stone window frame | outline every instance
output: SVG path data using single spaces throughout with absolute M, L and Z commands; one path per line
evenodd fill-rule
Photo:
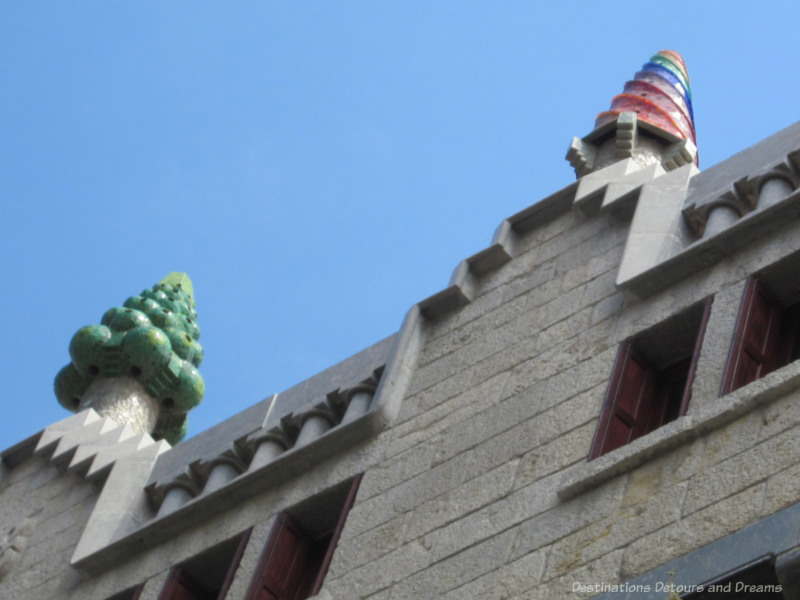
M 267 598 L 282 600 L 305 600 L 318 594 L 323 584 L 348 515 L 353 506 L 363 473 L 344 483 L 339 493 L 334 490 L 329 490 L 277 515 L 266 542 L 246 595 L 246 600 L 263 600 Z
M 574 465 L 564 473 L 557 489 L 557 495 L 561 501 L 567 501 L 676 448 L 720 428 L 761 407 L 767 405 L 800 387 L 800 360 L 794 360 L 771 371 L 742 387 L 726 392 L 722 387 L 718 400 L 698 405 L 687 414 L 613 451 L 588 461 Z M 793 308 L 800 305 L 800 282 L 793 275 L 800 266 L 800 250 L 785 256 L 749 276 L 761 280 L 783 306 Z
M 687 413 L 693 382 L 713 299 L 710 297 L 647 331 L 620 344 L 588 459 L 593 460 L 630 443 Z
M 182 563 L 171 568 L 163 587 L 159 595 L 159 600 L 208 600 L 213 593 L 215 599 L 220 600 L 225 598 L 238 568 L 252 532 L 252 527 L 239 534 L 206 550 Z M 200 580 L 207 576 L 207 567 L 212 564 L 219 564 L 225 566 L 224 571 L 218 573 L 210 588 L 208 583 Z
M 567 501 L 601 485 L 617 476 L 627 473 L 648 462 L 700 437 L 725 426 L 760 407 L 766 406 L 800 388 L 800 359 L 722 397 L 716 402 L 710 403 L 616 450 L 591 461 L 579 463 L 568 469 L 559 482 L 557 494 L 561 501 Z

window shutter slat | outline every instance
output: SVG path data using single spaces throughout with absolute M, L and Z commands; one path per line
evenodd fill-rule
M 781 327 L 783 309 L 755 277 L 750 277 L 746 284 L 721 389 L 721 395 L 728 393 L 762 377 L 786 362 L 786 343 L 782 336 Z
M 743 354 L 744 339 L 756 285 L 756 278 L 750 277 L 746 282 L 742 300 L 734 329 L 734 331 L 720 394 L 723 395 L 741 386 L 737 381 Z
M 769 301 L 760 285 L 757 284 L 753 296 L 746 326 L 743 336 L 745 345 L 752 354 L 757 357 L 762 358 L 768 350 L 768 343 L 770 336 L 770 331 L 773 320 L 773 306 Z
M 589 456 L 590 460 L 599 456 L 602 454 L 610 429 L 614 428 L 616 429 L 619 425 L 613 422 L 613 402 L 620 384 L 620 377 L 627 360 L 629 343 L 623 343 L 619 347 L 601 412 L 600 417 L 591 448 Z M 620 433 L 614 433 L 616 437 Z
M 649 401 L 652 395 L 654 374 L 653 370 L 646 361 L 629 342 L 624 342 L 619 349 L 613 376 L 609 386 L 600 423 L 590 457 L 594 458 L 624 445 L 645 433 L 650 418 Z

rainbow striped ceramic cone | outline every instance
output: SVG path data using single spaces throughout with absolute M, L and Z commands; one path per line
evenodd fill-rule
M 580 177 L 607 166 L 619 160 L 630 158 L 641 166 L 660 163 L 667 171 L 690 163 L 699 164 L 693 116 L 691 91 L 688 73 L 682 57 L 676 51 L 660 50 L 635 75 L 633 80 L 626 83 L 623 92 L 612 99 L 611 107 L 596 117 L 594 130 L 583 139 L 575 138 L 566 156 Z

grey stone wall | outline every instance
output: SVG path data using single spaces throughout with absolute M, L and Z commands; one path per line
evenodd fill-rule
M 81 535 L 96 500 L 97 490 L 80 476 L 62 472 L 40 457 L 32 456 L 14 469 L 5 469 L 0 482 L 0 553 L 0 574 L 0 598 L 59 598 L 78 581 L 79 575 L 69 564 L 69 558 Z
M 601 218 L 584 221 L 569 213 L 520 240 L 514 260 L 481 282 L 479 295 L 468 307 L 430 327 L 415 376 L 397 422 L 382 437 L 383 459 L 367 472 L 326 587 L 334 598 L 358 597 L 383 598 L 391 589 L 391 598 L 513 597 L 561 573 L 548 565 L 549 545 L 588 518 L 602 516 L 619 502 L 622 486 L 618 483 L 574 504 L 579 519 L 571 523 L 573 510 L 565 512 L 555 493 L 561 470 L 586 458 L 616 349 L 613 335 L 623 299 L 613 286 L 627 227 Z M 528 537 L 541 522 L 544 535 Z
M 575 584 L 623 582 L 795 503 L 799 468 L 795 364 L 744 388 L 736 398 L 717 398 L 745 277 L 799 248 L 795 229 L 785 229 L 709 269 L 644 300 L 625 300 L 613 285 L 626 236 L 626 225 L 600 216 L 583 221 L 570 212 L 519 241 L 517 257 L 480 283 L 479 294 L 466 308 L 430 326 L 414 378 L 397 422 L 379 440 L 385 449 L 381 460 L 367 472 L 326 585 L 333 598 L 405 599 L 418 598 L 584 598 L 597 592 L 575 590 Z M 674 426 L 672 449 L 654 448 L 659 431 L 611 455 L 619 463 L 635 452 L 639 458 L 600 484 L 563 501 L 557 492 L 577 469 L 584 469 L 619 342 L 667 319 L 711 295 L 715 296 L 689 414 Z M 763 393 L 763 404 L 746 402 Z

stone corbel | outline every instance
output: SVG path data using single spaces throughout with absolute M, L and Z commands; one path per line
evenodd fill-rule
M 566 158 L 575 171 L 578 179 L 592 172 L 597 155 L 597 148 L 595 145 L 585 141 L 578 137 L 574 137 L 566 154 Z
M 234 446 L 220 455 L 208 461 L 197 464 L 197 470 L 200 471 L 205 482 L 202 493 L 207 494 L 222 487 L 245 471 L 252 455 L 243 457 L 238 446 Z
M 772 169 L 753 178 L 754 187 L 757 193 L 754 205 L 761 209 L 771 206 L 777 203 L 797 189 L 800 183 L 800 174 L 792 163 L 789 156 L 786 161 Z
M 566 156 L 579 179 L 621 160 L 632 158 L 641 168 L 658 162 L 666 172 L 672 171 L 688 164 L 696 163 L 698 151 L 693 141 L 689 139 L 679 138 L 672 134 L 639 119 L 636 112 L 621 112 L 615 121 L 611 121 L 599 127 L 583 138 L 573 138 Z
M 707 237 L 707 230 L 709 219 L 715 219 L 711 216 L 715 211 L 719 214 L 724 212 L 730 215 L 727 220 L 737 220 L 755 208 L 758 198 L 758 190 L 753 179 L 745 177 L 734 182 L 730 189 L 713 201 L 701 205 L 691 204 L 683 210 L 684 217 L 691 228 L 698 237 Z
M 180 497 L 190 499 L 199 495 L 204 487 L 205 483 L 206 470 L 201 467 L 199 463 L 191 463 L 182 474 L 162 485 L 148 488 L 149 494 L 155 505 L 159 507 L 159 512 L 164 512 L 164 504 L 168 496 Z M 181 493 L 173 493 L 177 491 Z
M 278 425 L 267 431 L 262 430 L 248 436 L 244 443 L 254 451 L 264 442 L 271 442 L 281 446 L 285 449 L 291 448 L 299 432 L 299 427 L 290 414 L 281 419 Z
M 346 408 L 340 424 L 346 424 L 356 419 L 368 411 L 372 403 L 383 369 L 375 370 L 371 377 L 362 381 L 357 385 L 345 391 L 343 395 L 346 401 Z
M 796 178 L 800 177 L 800 149 L 788 153 L 786 157 L 785 164 L 787 168 L 793 175 Z
M 289 417 L 284 417 L 277 426 L 265 432 L 259 432 L 249 437 L 246 442 L 253 454 L 248 470 L 253 471 L 258 469 L 271 462 L 284 452 L 293 446 L 299 432 L 297 424 Z
M 667 171 L 671 171 L 694 162 L 697 156 L 698 151 L 696 146 L 692 140 L 688 139 L 681 139 L 668 146 L 664 152 L 662 158 L 662 166 Z
M 294 417 L 300 425 L 300 432 L 295 442 L 295 447 L 301 447 L 315 440 L 326 433 L 330 429 L 338 424 L 340 417 L 335 409 L 327 399 L 319 403 L 306 410 L 295 414 Z

